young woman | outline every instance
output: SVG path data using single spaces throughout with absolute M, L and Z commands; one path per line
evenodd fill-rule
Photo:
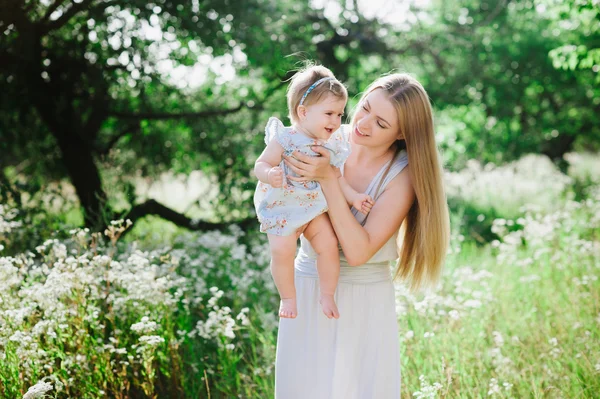
M 328 204 L 328 214 L 342 250 L 340 275 L 335 299 L 342 318 L 330 320 L 320 312 L 315 252 L 308 241 L 302 237 L 300 250 L 295 261 L 295 272 L 298 315 L 296 319 L 280 319 L 276 365 L 276 399 L 398 399 L 400 395 L 400 371 L 399 346 L 393 277 L 403 278 L 413 288 L 434 284 L 439 277 L 449 241 L 449 218 L 438 153 L 435 142 L 431 107 L 427 94 L 419 82 L 406 74 L 394 74 L 376 80 L 363 95 L 350 125 L 344 130 L 352 151 L 341 171 L 347 183 L 355 190 L 372 196 L 375 204 L 367 216 L 348 206 L 334 169 L 330 165 L 328 151 L 315 147 L 321 158 L 298 153 L 285 157 L 287 165 L 297 176 L 288 178 L 298 181 L 319 181 Z M 399 261 L 392 277 L 389 266 L 399 256 Z

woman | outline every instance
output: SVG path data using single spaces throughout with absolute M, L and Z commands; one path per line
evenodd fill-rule
M 314 148 L 322 157 L 311 157 L 296 153 L 285 159 L 291 169 L 301 177 L 295 180 L 316 180 L 320 183 L 329 207 L 328 213 L 342 250 L 340 277 L 336 296 L 340 319 L 327 319 L 320 311 L 318 285 L 314 252 L 307 240 L 301 238 L 301 248 L 295 262 L 298 318 L 280 320 L 276 364 L 276 399 L 398 399 L 400 395 L 400 366 L 395 298 L 389 264 L 400 256 L 394 276 L 405 279 L 413 289 L 435 283 L 439 276 L 449 241 L 449 218 L 434 134 L 431 106 L 425 90 L 414 78 L 404 74 L 394 74 L 376 80 L 363 95 L 347 132 L 352 151 L 342 170 L 345 180 L 357 191 L 371 195 L 376 202 L 367 217 L 347 205 L 334 171 L 329 165 L 328 150 Z

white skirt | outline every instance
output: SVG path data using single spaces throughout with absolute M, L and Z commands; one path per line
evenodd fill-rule
M 357 267 L 341 265 L 340 278 L 335 297 L 340 314 L 340 319 L 329 319 L 323 314 L 319 301 L 319 286 L 313 260 L 301 256 L 296 261 L 296 280 L 298 315 L 295 319 L 281 319 L 279 325 L 275 374 L 275 398 L 281 399 L 400 399 L 400 369 L 399 342 L 394 290 L 388 264 L 370 264 Z

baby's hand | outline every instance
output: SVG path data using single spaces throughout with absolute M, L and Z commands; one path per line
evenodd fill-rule
M 356 209 L 362 214 L 367 215 L 370 211 L 374 205 L 374 201 L 371 196 L 366 194 L 358 193 L 355 197 L 353 201 L 352 206 Z
M 279 188 L 283 187 L 284 179 L 284 175 L 283 171 L 281 167 L 277 166 L 278 167 L 273 167 L 269 170 L 268 175 L 268 181 L 270 185 L 274 188 Z

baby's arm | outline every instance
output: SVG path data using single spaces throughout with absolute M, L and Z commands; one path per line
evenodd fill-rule
M 282 155 L 284 150 L 277 140 L 273 139 L 268 144 L 254 164 L 254 173 L 261 182 L 269 184 L 275 188 L 279 188 L 283 186 L 285 181 L 283 171 L 279 165 L 282 159 Z
M 369 213 L 374 203 L 373 199 L 368 194 L 359 193 L 350 186 L 337 168 L 336 169 L 337 176 L 340 186 L 348 204 L 356 209 L 365 215 Z

